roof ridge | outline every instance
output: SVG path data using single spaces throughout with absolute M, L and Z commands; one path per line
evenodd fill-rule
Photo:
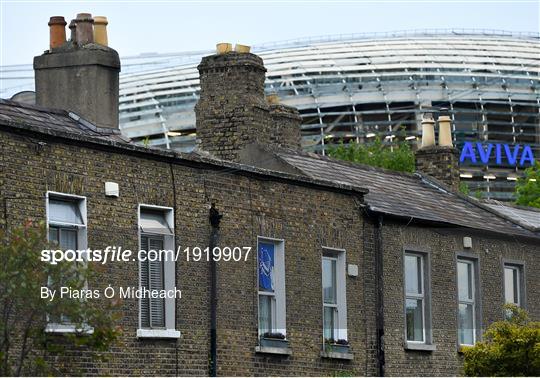
M 312 152 L 299 151 L 290 149 L 282 149 L 286 153 L 307 157 L 339 164 L 346 166 L 363 169 L 367 171 L 374 171 L 382 173 L 387 174 L 406 177 L 416 179 L 414 172 L 409 172 L 397 171 L 386 168 L 373 166 L 362 163 L 353 162 L 332 157 L 320 155 Z
M 490 204 L 495 205 L 503 206 L 517 209 L 526 211 L 539 212 L 540 214 L 540 208 L 533 207 L 529 206 L 520 205 L 510 202 L 503 202 L 492 199 L 482 199 L 484 200 L 479 200 L 483 203 L 490 205 Z
M 435 186 L 439 186 L 450 194 L 454 194 L 458 198 L 463 200 L 470 204 L 490 213 L 495 215 L 502 219 L 515 225 L 530 231 L 535 232 L 539 230 L 539 228 L 533 225 L 519 221 L 491 207 L 484 203 L 480 200 L 464 194 L 458 191 L 454 191 L 445 184 L 434 178 L 428 175 L 424 175 L 421 173 L 417 174 L 425 179 L 432 182 Z

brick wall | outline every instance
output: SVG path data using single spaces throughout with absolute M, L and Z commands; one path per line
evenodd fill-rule
M 385 355 L 386 359 L 385 370 L 388 375 L 412 376 L 425 375 L 442 375 L 449 376 L 461 374 L 461 356 L 457 351 L 457 302 L 456 279 L 456 253 L 466 251 L 463 247 L 463 236 L 472 236 L 473 247 L 466 250 L 478 256 L 480 272 L 479 277 L 480 282 L 482 323 L 484 330 L 491 322 L 503 319 L 503 259 L 521 260 L 525 262 L 525 275 L 528 299 L 527 307 L 533 319 L 540 320 L 540 307 L 537 298 L 540 291 L 540 283 L 534 273 L 540 268 L 539 246 L 538 242 L 503 239 L 483 233 L 453 229 L 432 228 L 386 222 L 383 234 L 384 262 L 384 271 Z M 404 309 L 403 254 L 404 247 L 413 251 L 429 251 L 431 262 L 431 295 L 433 334 L 433 342 L 436 346 L 436 351 L 432 352 L 404 350 L 405 313 Z
M 140 203 L 175 207 L 176 245 L 207 247 L 210 233 L 208 222 L 208 204 L 213 201 L 222 214 L 220 246 L 251 246 L 255 252 L 257 235 L 285 239 L 287 314 L 287 331 L 293 353 L 288 358 L 257 354 L 257 307 L 256 253 L 245 263 L 218 263 L 218 366 L 220 375 L 326 375 L 340 371 L 364 376 L 366 363 L 365 346 L 366 342 L 363 277 L 347 278 L 349 338 L 354 356 L 353 361 L 327 360 L 320 357 L 322 335 L 321 246 L 344 248 L 347 252 L 347 262 L 359 265 L 361 272 L 368 270 L 361 258 L 363 226 L 358 210 L 357 199 L 346 194 L 300 186 L 285 182 L 258 179 L 232 172 L 186 166 L 137 155 L 86 147 L 81 143 L 34 135 L 17 135 L 3 130 L 0 134 L 2 182 L 2 199 L 6 205 L 2 217 L 9 227 L 19 224 L 28 218 L 45 221 L 45 192 L 50 190 L 87 196 L 88 246 L 94 249 L 117 245 L 137 251 L 137 207 Z M 177 265 L 177 284 L 182 291 L 182 299 L 177 302 L 177 328 L 182 334 L 181 340 L 140 340 L 135 337 L 138 324 L 138 300 L 125 299 L 122 305 L 120 324 L 124 331 L 119 344 L 109 353 L 107 362 L 93 362 L 84 351 L 55 360 L 58 366 L 65 365 L 65 371 L 105 375 L 207 375 L 209 352 L 209 268 L 207 263 L 181 260 Z M 99 281 L 90 283 L 91 287 L 104 289 L 109 283 L 116 287 L 138 285 L 138 262 L 107 263 Z M 105 181 L 119 182 L 120 198 L 104 197 Z

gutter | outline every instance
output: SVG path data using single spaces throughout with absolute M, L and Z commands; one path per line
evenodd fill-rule
M 217 303 L 218 299 L 217 282 L 217 265 L 215 260 L 211 257 L 210 262 L 210 268 L 209 272 L 210 276 L 210 354 L 209 377 L 217 377 Z M 216 208 L 214 203 L 212 202 L 209 213 L 209 220 L 211 227 L 211 233 L 209 241 L 209 247 L 212 252 L 217 245 L 219 238 L 219 226 L 222 216 Z
M 375 238 L 374 242 L 375 264 L 375 277 L 376 299 L 376 346 L 377 368 L 377 376 L 384 377 L 385 359 L 384 336 L 384 299 L 383 295 L 384 291 L 383 268 L 383 237 L 382 233 L 383 223 L 383 214 L 375 215 Z

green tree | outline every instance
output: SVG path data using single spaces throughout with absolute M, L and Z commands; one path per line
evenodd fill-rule
M 58 299 L 59 293 L 54 300 L 41 299 L 41 288 L 48 285 L 54 288 L 61 285 L 76 290 L 83 290 L 87 282 L 93 278 L 95 273 L 91 267 L 81 263 L 63 262 L 54 265 L 40 261 L 42 249 L 58 248 L 49 245 L 46 239 L 45 226 L 28 221 L 25 225 L 15 228 L 10 232 L 0 231 L 0 329 L 0 376 L 27 374 L 31 375 L 60 374 L 59 366 L 48 366 L 48 355 L 61 356 L 64 351 L 73 351 L 78 348 L 93 352 L 92 357 L 101 358 L 100 352 L 107 350 L 117 337 L 121 329 L 112 326 L 119 315 L 114 311 L 117 304 L 113 300 L 77 299 Z M 69 323 L 74 326 L 76 332 L 57 335 L 46 332 L 47 319 L 69 319 Z M 93 332 L 88 332 L 92 326 Z
M 339 159 L 377 167 L 380 167 L 396 171 L 407 172 L 414 172 L 415 168 L 415 163 L 414 154 L 409 144 L 405 141 L 398 141 L 391 144 L 386 144 L 377 136 L 373 142 L 369 144 L 365 144 L 351 143 L 346 145 L 342 142 L 336 146 L 330 146 L 327 151 L 329 156 Z
M 464 369 L 465 375 L 472 376 L 540 376 L 540 322 L 531 322 L 526 311 L 514 305 L 506 305 L 505 309 L 509 314 L 509 319 L 492 323 L 484 334 L 483 341 L 479 342 L 473 347 L 464 348 Z
M 534 166 L 527 168 L 524 172 L 524 176 L 518 179 L 516 183 L 516 189 L 515 189 L 517 198 L 516 200 L 516 204 L 521 205 L 535 207 L 540 208 L 540 161 L 536 161 Z

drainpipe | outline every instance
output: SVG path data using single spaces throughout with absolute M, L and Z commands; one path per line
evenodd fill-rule
M 377 215 L 375 225 L 375 272 L 376 280 L 375 284 L 376 288 L 376 328 L 377 336 L 376 340 L 377 372 L 380 377 L 384 376 L 385 359 L 384 350 L 384 301 L 383 297 L 384 293 L 383 280 L 383 238 L 382 234 L 383 222 L 383 215 Z
M 211 325 L 210 332 L 210 359 L 209 376 L 213 377 L 217 377 L 217 295 L 217 266 L 215 260 L 211 257 L 210 262 L 210 321 Z M 209 248 L 211 252 L 218 245 L 219 236 L 219 226 L 222 216 L 216 208 L 214 203 L 212 203 L 209 213 L 209 220 L 211 227 L 211 233 L 209 243 Z

